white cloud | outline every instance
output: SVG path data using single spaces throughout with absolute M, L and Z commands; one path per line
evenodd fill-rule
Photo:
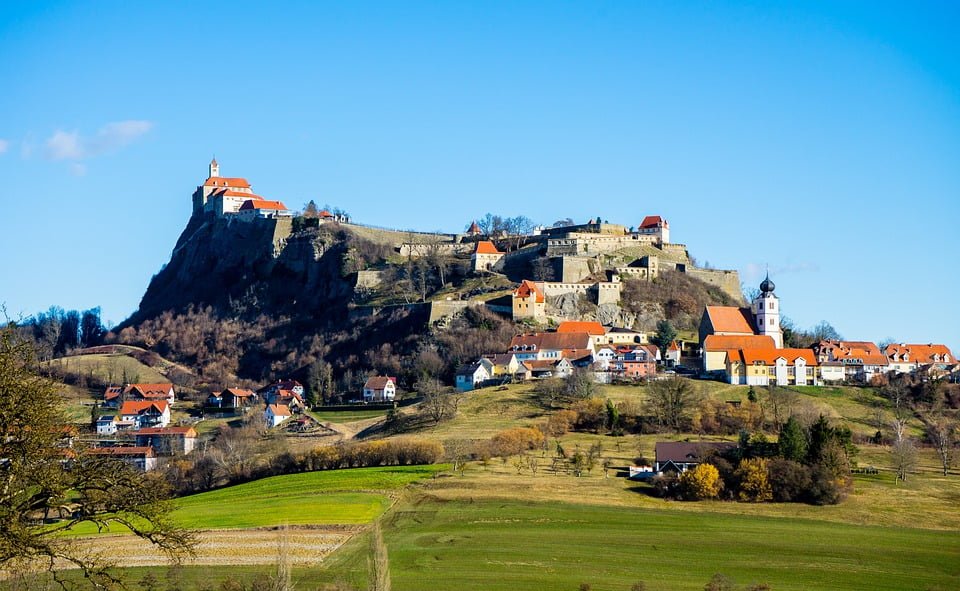
M 60 160 L 67 159 L 72 160 L 84 158 L 84 153 L 81 147 L 79 135 L 77 132 L 65 132 L 61 130 L 57 130 L 46 142 L 47 153 L 48 157 L 54 160 Z
M 58 130 L 46 141 L 46 151 L 47 157 L 53 160 L 69 160 L 76 161 L 90 158 L 123 148 L 151 130 L 153 126 L 152 122 L 141 120 L 128 120 L 109 123 L 100 128 L 92 137 L 81 136 L 79 132 Z
M 8 140 L 0 139 L 0 154 L 3 154 L 7 152 L 11 143 Z

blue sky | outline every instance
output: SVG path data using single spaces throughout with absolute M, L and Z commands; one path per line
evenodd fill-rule
M 257 193 L 298 207 L 310 199 L 346 208 L 360 222 L 403 228 L 456 231 L 486 212 L 528 216 L 541 223 L 598 216 L 633 226 L 646 214 L 663 214 L 671 223 L 674 241 L 685 243 L 701 262 L 740 270 L 744 281 L 755 285 L 769 265 L 785 313 L 802 327 L 827 319 L 847 338 L 945 343 L 960 350 L 957 257 L 960 244 L 960 11 L 956 3 L 549 2 L 210 3 L 13 2 L 0 5 L 0 197 L 6 223 L 0 238 L 0 300 L 11 314 L 30 314 L 54 304 L 69 308 L 103 307 L 105 318 L 117 323 L 135 310 L 151 276 L 164 264 L 190 213 L 190 196 L 215 153 L 224 175 L 248 177 Z

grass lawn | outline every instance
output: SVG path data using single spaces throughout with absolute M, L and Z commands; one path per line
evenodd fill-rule
M 334 411 L 309 411 L 310 415 L 320 421 L 326 421 L 338 423 L 342 423 L 351 422 L 380 417 L 386 415 L 387 410 L 368 410 L 358 409 L 356 410 Z
M 960 589 L 960 535 L 906 528 L 861 527 L 811 520 L 680 511 L 633 509 L 566 503 L 542 503 L 517 500 L 478 500 L 461 504 L 423 499 L 399 506 L 387 517 L 384 530 L 390 558 L 393 588 L 399 591 L 446 589 L 514 590 L 527 589 L 575 589 L 584 581 L 597 590 L 626 590 L 641 580 L 652 590 L 700 590 L 715 572 L 723 573 L 742 585 L 765 582 L 777 591 L 842 590 Z M 352 571 L 358 580 L 366 558 L 366 545 L 357 538 L 333 557 L 331 568 Z
M 177 499 L 172 516 L 177 525 L 197 529 L 245 528 L 293 525 L 365 524 L 378 517 L 390 506 L 392 494 L 414 482 L 431 477 L 447 466 L 431 466 L 383 467 L 311 472 L 273 477 Z M 71 531 L 75 535 L 90 535 L 98 533 L 91 524 L 82 524 Z

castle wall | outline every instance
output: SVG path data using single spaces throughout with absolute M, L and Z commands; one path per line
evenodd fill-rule
M 724 270 L 702 269 L 694 268 L 687 266 L 685 271 L 686 273 L 711 285 L 718 287 L 735 299 L 739 301 L 742 297 L 739 275 L 738 271 L 734 270 Z
M 590 263 L 593 259 L 587 257 L 566 256 L 559 258 L 559 263 L 560 271 L 559 276 L 560 282 L 567 283 L 574 283 L 578 282 L 592 274 Z

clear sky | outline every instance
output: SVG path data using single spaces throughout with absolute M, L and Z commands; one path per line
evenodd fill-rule
M 667 217 L 674 241 L 685 243 L 701 262 L 739 270 L 745 283 L 756 285 L 768 265 L 785 313 L 803 328 L 828 319 L 846 338 L 945 343 L 960 351 L 958 247 L 960 230 L 960 4 L 915 2 L 382 2 L 251 3 L 207 2 L 3 2 L 0 6 L 0 253 L 0 298 L 11 315 L 34 313 L 54 304 L 69 308 L 102 307 L 106 319 L 117 323 L 135 310 L 150 278 L 166 261 L 190 213 L 190 196 L 215 153 L 224 176 L 246 176 L 258 194 L 299 207 L 310 199 L 344 208 L 358 221 L 406 229 L 458 231 L 486 212 L 525 216 L 545 224 L 569 216 L 580 222 L 596 216 L 633 226 L 648 213 Z

